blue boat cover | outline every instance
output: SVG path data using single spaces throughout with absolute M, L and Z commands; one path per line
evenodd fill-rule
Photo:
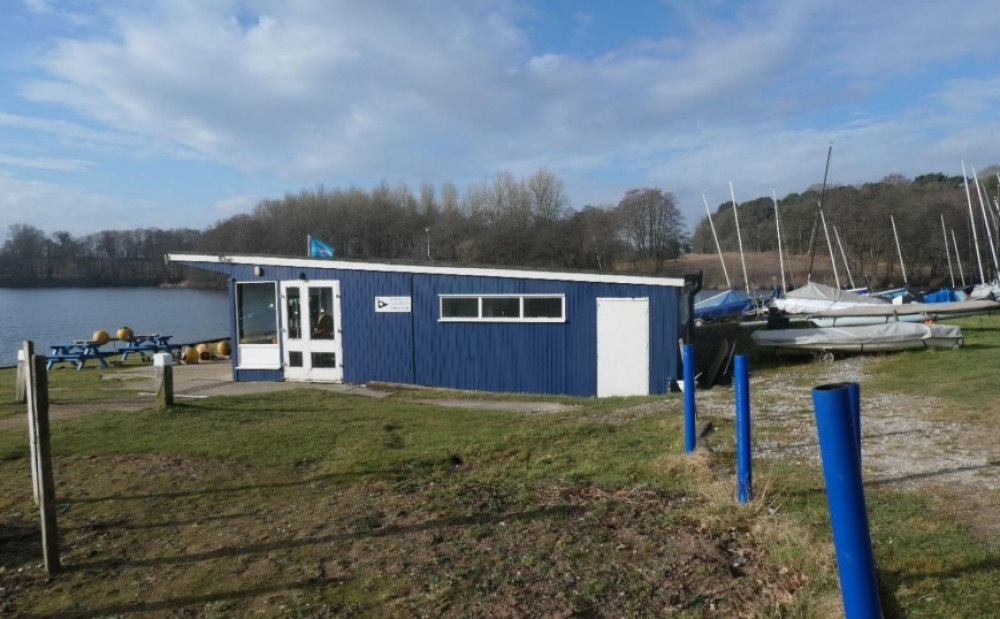
M 694 304 L 694 317 L 704 320 L 719 319 L 738 316 L 751 308 L 751 303 L 746 293 L 736 290 L 728 290 Z

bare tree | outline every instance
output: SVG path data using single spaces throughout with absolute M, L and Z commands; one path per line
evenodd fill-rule
M 666 260 L 679 256 L 685 239 L 682 215 L 677 207 L 673 194 L 656 188 L 630 189 L 616 207 L 616 211 L 626 240 L 635 255 L 635 259 L 644 258 L 652 261 L 653 268 L 657 271 L 661 270 Z

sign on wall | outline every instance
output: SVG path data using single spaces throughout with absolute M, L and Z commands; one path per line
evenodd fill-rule
M 375 312 L 403 312 L 407 313 L 411 312 L 411 297 L 404 296 L 402 297 L 375 297 Z

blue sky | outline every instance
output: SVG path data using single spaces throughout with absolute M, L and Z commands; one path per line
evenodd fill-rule
M 738 200 L 800 191 L 822 180 L 828 144 L 834 144 L 830 181 L 839 185 L 876 181 L 888 174 L 960 173 L 962 160 L 979 169 L 1000 162 L 1000 15 L 994 1 L 870 3 L 856 0 L 662 1 L 371 0 L 5 0 L 0 23 L 0 230 L 19 222 L 80 235 L 103 229 L 201 227 L 251 209 L 260 200 L 307 188 L 407 183 L 415 193 L 423 182 L 464 186 L 506 171 L 525 178 L 542 166 L 561 177 L 573 207 L 615 204 L 630 187 L 657 187 L 673 192 L 691 228 L 703 215 L 702 190 L 713 207 L 728 198 L 731 180 Z

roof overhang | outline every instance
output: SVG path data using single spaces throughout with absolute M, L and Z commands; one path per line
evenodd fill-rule
M 471 267 L 439 266 L 428 264 L 405 265 L 400 264 L 337 260 L 314 258 L 293 258 L 270 256 L 219 254 L 167 253 L 166 258 L 167 262 L 186 263 L 210 263 L 298 268 L 333 269 L 356 271 L 485 277 L 515 278 L 519 279 L 641 285 L 653 286 L 684 287 L 685 278 L 577 272 L 551 271 Z

